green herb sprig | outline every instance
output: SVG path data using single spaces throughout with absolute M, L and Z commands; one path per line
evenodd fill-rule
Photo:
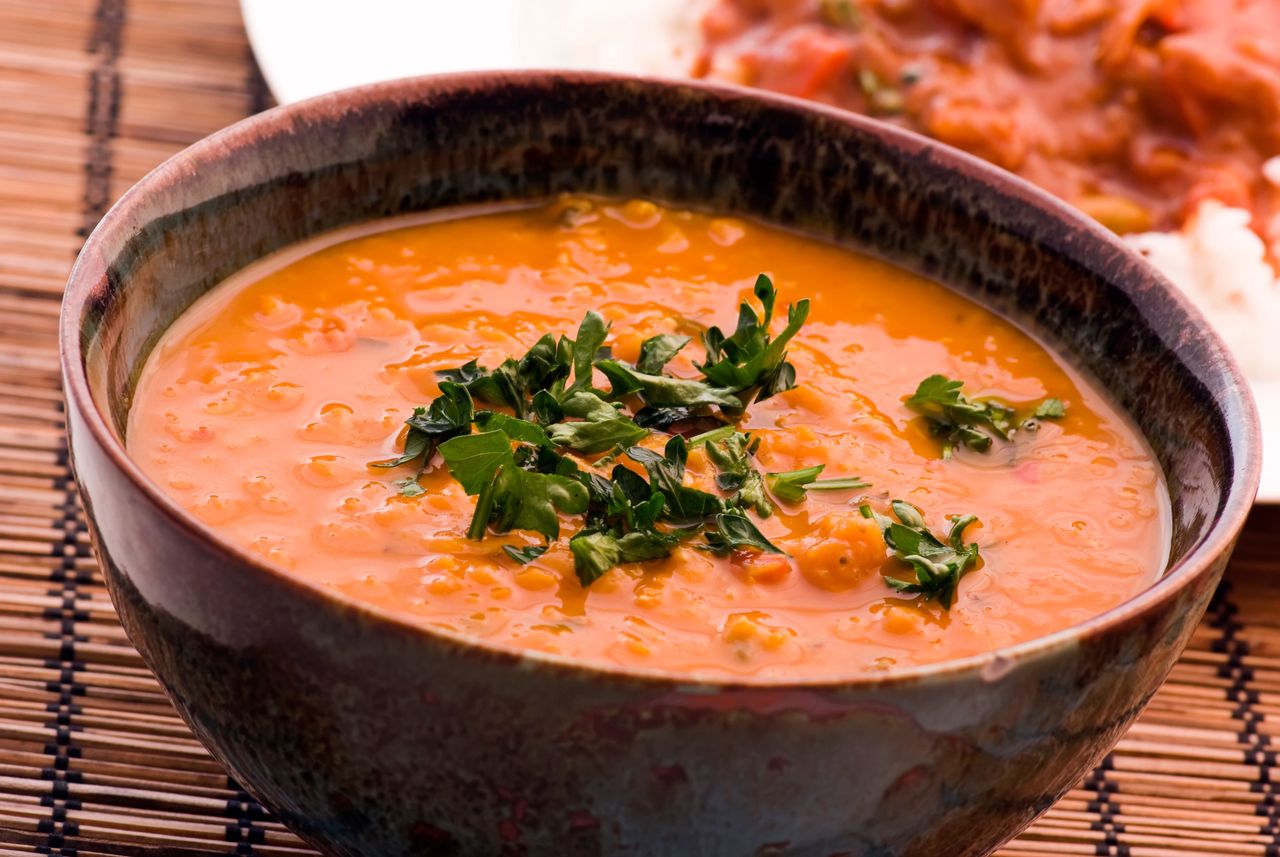
M 743 509 L 751 509 L 762 518 L 768 518 L 773 514 L 774 506 L 765 488 L 764 478 L 754 464 L 754 457 L 759 446 L 759 439 L 734 430 L 729 436 L 705 442 L 706 454 L 719 471 L 716 479 L 717 487 L 724 491 L 729 492 L 732 504 Z
M 415 474 L 397 482 L 400 495 L 411 497 L 421 495 L 424 491 L 418 481 L 439 444 L 451 438 L 469 433 L 475 416 L 472 399 L 464 385 L 444 381 L 440 385 L 441 394 L 427 408 L 417 407 L 405 423 L 408 429 L 402 455 L 392 460 L 374 463 L 372 467 L 392 468 L 416 461 L 418 465 Z
M 1038 405 L 1033 414 L 1034 418 L 1039 419 L 1060 419 L 1066 416 L 1066 405 L 1060 399 L 1054 398 L 1047 398 Z
M 936 601 L 945 609 L 951 608 L 960 579 L 980 560 L 978 544 L 964 542 L 963 536 L 966 528 L 978 520 L 974 514 L 954 517 L 945 541 L 941 540 L 928 529 L 918 509 L 903 500 L 892 500 L 891 507 L 897 521 L 875 512 L 867 503 L 860 506 L 860 513 L 867 518 L 874 519 L 881 529 L 884 540 L 896 558 L 911 566 L 915 580 L 904 580 L 886 575 L 884 579 L 888 585 L 899 592 L 921 595 L 923 599 Z
M 760 273 L 752 291 L 763 307 L 762 318 L 746 301 L 740 305 L 738 322 L 733 335 L 726 337 L 718 327 L 711 327 L 702 335 L 707 358 L 699 367 L 710 382 L 735 393 L 740 401 L 739 410 L 745 410 L 753 400 L 762 400 L 796 387 L 794 366 L 786 361 L 786 347 L 808 317 L 810 304 L 807 298 L 787 307 L 787 324 L 777 337 L 771 337 L 769 330 L 776 301 L 776 292 L 770 278 Z
M 858 477 L 841 477 L 822 479 L 817 478 L 825 469 L 825 465 L 817 465 L 806 468 L 790 471 L 767 473 L 766 480 L 769 488 L 775 496 L 792 503 L 799 503 L 805 501 L 808 490 L 827 491 L 856 490 L 867 488 L 871 484 Z
M 1032 417 L 1017 423 L 1015 409 L 993 398 L 971 399 L 962 393 L 963 382 L 937 373 L 921 381 L 914 394 L 905 399 L 906 406 L 923 417 L 931 433 L 942 440 L 943 459 L 950 459 L 956 447 L 962 445 L 976 452 L 988 452 L 995 440 L 1010 441 L 1018 428 L 1035 429 L 1033 419 L 1059 419 L 1065 416 L 1066 406 L 1060 399 L 1047 398 L 1037 406 Z

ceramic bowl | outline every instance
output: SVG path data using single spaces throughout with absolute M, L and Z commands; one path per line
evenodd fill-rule
M 851 114 L 745 90 L 631 78 L 541 72 L 427 77 L 356 89 L 270 111 L 230 127 L 169 160 L 123 197 L 88 240 L 69 282 L 61 328 L 71 450 L 107 582 L 125 628 L 197 736 L 249 791 L 303 838 L 332 854 L 830 855 L 948 857 L 985 854 L 1031 822 L 1105 754 L 1160 686 L 1204 612 L 1256 490 L 1259 456 L 1256 416 L 1239 371 L 1204 321 L 1161 277 L 1109 234 L 1023 182 L 944 146 Z M 1171 563 L 1159 583 L 1114 610 L 1060 633 L 986 655 L 916 669 L 822 681 L 769 679 L 699 683 L 655 672 L 590 666 L 546 654 L 522 654 L 399 621 L 263 564 L 187 515 L 127 457 L 122 436 L 137 374 L 160 333 L 203 292 L 256 259 L 308 236 L 361 221 L 461 204 L 549 195 L 563 191 L 647 197 L 770 221 L 874 253 L 947 283 L 1037 333 L 1108 389 L 1144 430 L 1168 477 L 1173 521 Z

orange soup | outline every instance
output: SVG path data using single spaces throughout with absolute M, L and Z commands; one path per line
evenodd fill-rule
M 127 433 L 131 453 L 150 476 L 195 518 L 274 567 L 406 620 L 510 647 L 690 675 L 807 677 L 892 669 L 973 655 L 1063 629 L 1117 605 L 1153 582 L 1167 562 L 1168 512 L 1162 473 L 1140 435 L 1098 389 L 1024 331 L 946 288 L 874 258 L 761 224 L 633 201 L 565 200 L 385 224 L 335 235 L 260 263 L 207 294 L 165 333 L 141 375 Z

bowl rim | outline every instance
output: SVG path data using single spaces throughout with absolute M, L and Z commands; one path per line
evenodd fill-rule
M 966 153 L 916 133 L 859 114 L 789 96 L 729 84 L 646 75 L 542 69 L 448 73 L 411 77 L 354 87 L 279 106 L 239 120 L 171 156 L 137 182 L 114 203 L 88 236 L 69 275 L 59 319 L 59 348 L 66 401 L 115 468 L 154 505 L 191 536 L 304 599 L 319 599 L 327 610 L 336 610 L 430 641 L 517 664 L 596 678 L 647 683 L 671 689 L 728 690 L 826 690 L 882 688 L 943 680 L 974 672 L 1003 675 L 1009 668 L 1075 647 L 1169 603 L 1231 550 L 1252 506 L 1260 477 L 1261 431 L 1256 407 L 1240 367 L 1222 339 L 1184 293 L 1120 239 L 1072 207 L 1017 176 Z M 103 245 L 139 209 L 144 208 L 151 193 L 191 175 L 190 160 L 225 158 L 221 150 L 253 149 L 260 143 L 258 132 L 278 126 L 309 127 L 341 115 L 347 105 L 412 100 L 422 102 L 441 94 L 485 90 L 511 84 L 582 87 L 619 86 L 695 91 L 723 102 L 751 101 L 851 126 L 903 151 L 925 154 L 943 167 L 982 181 L 995 191 L 1064 224 L 1086 240 L 1146 269 L 1146 278 L 1192 322 L 1171 348 L 1198 339 L 1214 365 L 1207 370 L 1225 377 L 1226 384 L 1215 408 L 1227 427 L 1231 467 L 1221 508 L 1205 536 L 1151 585 L 1107 611 L 1047 635 L 970 656 L 880 672 L 838 673 L 794 677 L 708 674 L 623 665 L 520 648 L 417 623 L 379 607 L 350 598 L 321 583 L 294 576 L 232 542 L 188 513 L 136 464 L 90 393 L 81 321 L 106 273 Z

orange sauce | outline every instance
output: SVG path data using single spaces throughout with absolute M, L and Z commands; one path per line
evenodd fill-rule
M 933 282 L 867 256 L 756 223 L 633 202 L 564 201 L 334 236 L 243 272 L 199 301 L 161 338 L 140 378 L 128 432 L 128 448 L 146 472 L 192 516 L 280 569 L 409 620 L 514 647 L 686 674 L 812 676 L 889 669 L 970 655 L 1060 630 L 1115 606 L 1151 583 L 1165 565 L 1168 517 L 1162 476 L 1143 440 L 1102 393 L 1016 326 Z M 697 333 L 711 323 L 730 329 L 759 272 L 772 275 L 783 303 L 809 297 L 813 312 L 790 348 L 800 387 L 751 406 L 743 425 L 762 439 L 757 461 L 766 472 L 826 464 L 825 476 L 862 476 L 871 488 L 819 494 L 756 523 L 788 557 L 741 551 L 721 558 L 687 545 L 665 559 L 616 567 L 585 591 L 575 576 L 565 540 L 582 522 L 565 516 L 561 537 L 543 557 L 520 567 L 500 547 L 540 543 L 538 535 L 519 531 L 474 542 L 464 536 L 475 505 L 436 457 L 418 497 L 400 497 L 394 484 L 408 473 L 368 466 L 398 455 L 404 418 L 437 395 L 436 372 L 475 359 L 490 367 L 524 351 L 546 332 L 572 334 L 586 310 L 597 309 L 613 324 L 609 342 L 618 358 L 634 362 L 643 339 L 668 331 L 696 337 L 667 368 L 677 375 L 696 376 Z M 974 513 L 982 520 L 965 534 L 980 545 L 983 562 L 963 579 L 951 611 L 893 593 L 881 575 L 896 568 L 875 525 L 857 513 L 860 501 L 886 512 L 891 497 L 917 504 L 935 532 L 946 533 L 948 515 Z M 1067 416 L 982 454 L 961 448 L 950 461 L 902 399 L 933 372 L 963 379 L 969 396 L 997 396 L 1025 412 L 1048 395 L 1067 402 Z M 689 460 L 689 483 L 713 491 L 714 466 L 696 449 Z M 570 204 L 592 210 L 567 227 L 561 217 Z M 666 438 L 655 434 L 643 443 L 658 449 Z

